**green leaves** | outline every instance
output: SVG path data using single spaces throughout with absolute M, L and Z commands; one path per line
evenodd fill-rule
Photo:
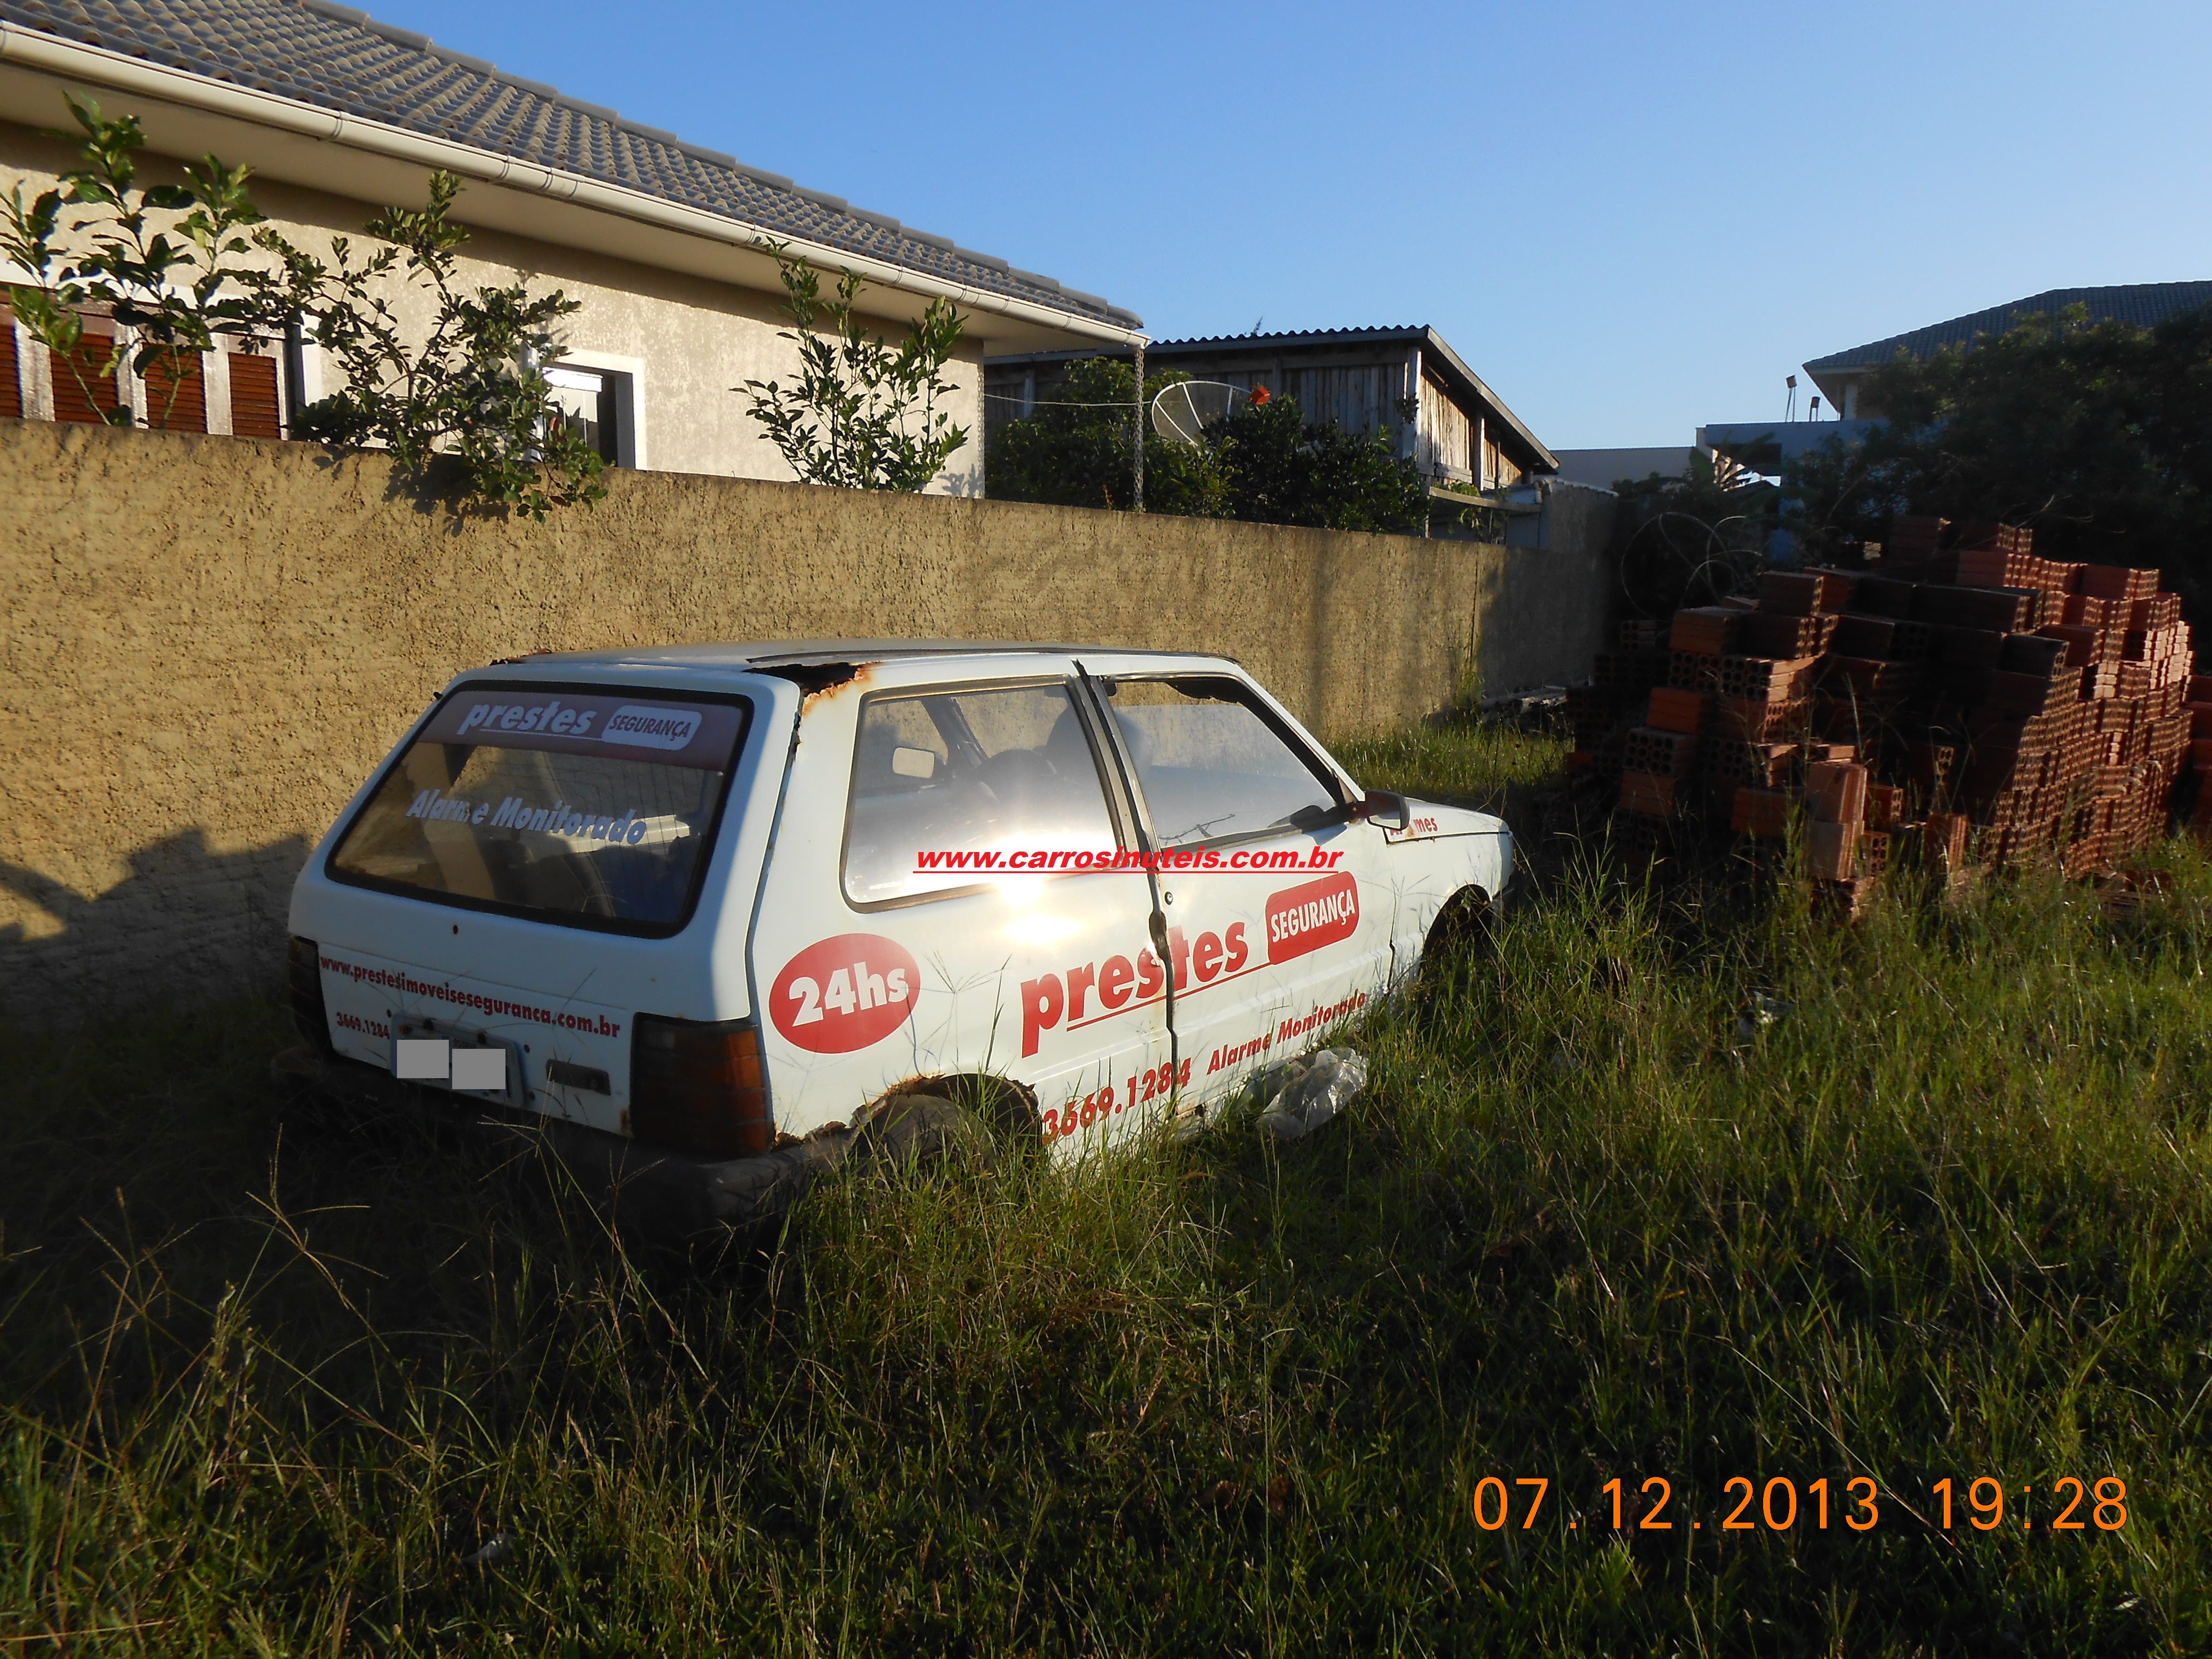
M 247 191 L 250 168 L 228 167 L 212 155 L 185 169 L 186 184 L 138 187 L 137 155 L 145 142 L 136 116 L 109 119 L 94 101 L 65 94 L 70 112 L 84 137 L 77 166 L 27 209 L 17 190 L 5 204 L 0 243 L 11 260 L 33 274 L 40 286 L 11 288 L 9 299 L 29 332 L 60 356 L 90 404 L 118 425 L 131 423 L 131 407 L 113 398 L 111 382 L 127 350 L 134 374 L 154 378 L 166 389 L 162 404 L 148 410 L 149 424 L 164 426 L 200 354 L 213 349 L 218 332 L 250 337 L 264 331 L 266 320 L 252 301 L 241 271 L 225 264 L 226 258 L 248 251 L 240 228 L 260 222 Z M 86 312 L 106 313 L 118 325 L 118 343 L 90 374 L 81 349 Z M 88 209 L 63 225 L 63 208 Z M 155 214 L 182 216 L 164 227 Z
M 2025 315 L 2009 330 L 1922 360 L 1902 358 L 1875 371 L 1860 393 L 1862 408 L 1881 412 L 1887 422 L 1853 447 L 1835 444 L 1799 461 L 1790 491 L 1804 503 L 1795 528 L 1820 551 L 1854 539 L 1882 540 L 1893 512 L 1931 514 L 1966 521 L 2025 523 L 2036 530 L 2038 552 L 2062 560 L 2160 566 L 2195 612 L 2212 594 L 2203 550 L 2212 541 L 2212 313 L 2199 311 L 2148 329 L 2112 321 L 2092 325 L 2079 307 L 2058 319 Z
M 966 442 L 969 433 L 936 406 L 955 387 L 942 374 L 964 331 L 964 321 L 950 301 L 933 298 L 896 347 L 864 330 L 854 310 L 865 283 L 850 270 L 842 271 L 834 299 L 823 298 L 820 275 L 805 257 L 788 255 L 786 243 L 771 243 L 787 296 L 781 308 L 795 326 L 780 337 L 797 343 L 801 361 L 797 385 L 750 380 L 733 390 L 748 398 L 750 410 L 801 481 L 850 488 L 919 493 Z
M 329 265 L 264 228 L 255 241 L 280 262 L 268 283 L 272 305 L 301 319 L 304 331 L 340 366 L 346 386 L 303 411 L 301 428 L 309 435 L 341 447 L 386 448 L 404 471 L 422 476 L 443 455 L 457 461 L 463 502 L 479 510 L 516 511 L 541 520 L 552 507 L 603 500 L 603 459 L 562 422 L 541 365 L 562 354 L 561 320 L 581 307 L 560 291 L 534 295 L 524 283 L 468 288 L 459 279 L 457 256 L 469 234 L 448 216 L 464 185 L 456 174 L 433 173 L 425 208 L 387 207 L 367 228 L 386 245 L 358 260 L 349 239 L 334 237 Z M 403 325 L 389 290 L 394 274 L 432 300 L 433 322 L 426 338 Z
M 1164 441 L 1147 427 L 1145 441 L 1146 507 L 1152 512 L 1369 532 L 1419 533 L 1428 510 L 1426 483 L 1413 460 L 1397 453 L 1395 428 L 1355 434 L 1334 423 L 1308 424 L 1295 400 L 1279 397 L 1238 410 L 1207 428 L 1198 447 Z M 988 467 L 991 492 L 1000 498 L 1111 508 L 1128 507 L 1133 486 L 1130 420 L 1136 415 L 1133 368 L 1122 361 L 1101 357 L 1075 362 L 1031 415 L 1006 423 L 993 437 Z M 1173 373 L 1146 378 L 1145 410 L 1163 389 L 1189 376 Z
M 540 365 L 561 352 L 560 321 L 580 307 L 559 292 L 533 295 L 523 283 L 471 289 L 459 280 L 457 255 L 469 234 L 449 216 L 463 184 L 453 173 L 433 173 L 424 208 L 387 207 L 367 228 L 384 245 L 359 258 L 349 238 L 334 237 L 330 264 L 299 250 L 267 224 L 250 196 L 251 169 L 209 155 L 183 169 L 185 183 L 139 185 L 137 157 L 145 141 L 137 117 L 106 118 L 94 102 L 69 96 L 69 108 L 84 138 L 77 167 L 27 206 L 19 188 L 0 207 L 0 252 L 37 279 L 8 295 L 21 324 L 64 363 L 94 409 L 116 404 L 112 385 L 126 354 L 132 373 L 163 392 L 148 422 L 164 427 L 202 354 L 218 349 L 218 337 L 251 344 L 299 330 L 331 354 L 346 384 L 304 415 L 300 431 L 336 445 L 388 448 L 404 471 L 422 475 L 442 455 L 454 457 L 464 503 L 541 518 L 554 506 L 601 499 L 603 460 L 562 423 Z M 401 326 L 392 280 L 429 292 L 434 319 L 428 338 Z M 100 363 L 85 352 L 85 314 L 106 313 L 117 325 L 116 343 Z M 132 410 L 123 402 L 106 418 L 128 425 Z
M 996 498 L 1126 510 L 1132 503 L 1132 421 L 1136 414 L 1134 369 L 1128 362 L 1103 356 L 1073 362 L 1031 415 L 1001 423 L 989 437 L 986 466 L 989 491 Z M 1227 514 L 1228 483 L 1209 452 L 1164 440 L 1146 423 L 1145 457 L 1147 511 L 1187 516 L 1220 517 Z M 1146 407 L 1167 386 L 1190 378 L 1177 372 L 1146 377 Z

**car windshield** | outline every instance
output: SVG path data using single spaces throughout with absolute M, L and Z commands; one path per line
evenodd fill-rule
M 651 933 L 673 932 L 687 917 L 749 708 L 745 703 L 667 699 L 647 693 L 601 694 L 470 685 L 452 695 L 399 758 L 336 846 L 328 867 L 339 880 L 576 925 Z

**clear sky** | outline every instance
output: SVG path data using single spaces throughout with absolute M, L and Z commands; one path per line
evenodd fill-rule
M 763 5 L 685 0 L 372 0 L 372 14 L 592 101 L 1131 307 L 1155 337 L 1370 325 L 1431 323 L 1547 443 L 1561 447 L 1685 443 L 1701 422 L 1778 418 L 1784 378 L 1806 359 L 2051 288 L 2212 277 L 2212 3 L 1850 0 L 1738 4 L 1529 0 L 1516 4 L 929 4 Z

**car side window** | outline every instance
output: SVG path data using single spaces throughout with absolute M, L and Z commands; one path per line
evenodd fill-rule
M 1310 809 L 1328 810 L 1340 804 L 1340 789 L 1263 715 L 1248 689 L 1231 678 L 1192 676 L 1158 679 L 1116 678 L 1107 689 L 1109 703 L 1133 763 L 1159 844 L 1174 847 L 1290 826 L 1294 817 Z
M 876 695 L 864 702 L 857 737 L 842 877 L 848 899 L 864 905 L 912 897 L 994 878 L 1009 854 L 1046 854 L 1045 869 L 1088 867 L 1076 860 L 1111 859 L 1117 844 L 1093 750 L 1065 684 L 1054 684 Z M 1027 857 L 1019 873 L 1034 873 Z

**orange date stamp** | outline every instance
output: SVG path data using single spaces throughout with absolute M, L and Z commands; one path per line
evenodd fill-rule
M 1930 1483 L 1923 1506 L 1863 1475 L 1838 1480 L 1826 1476 L 1802 1484 L 1780 1474 L 1760 1481 L 1741 1475 L 1726 1479 L 1712 1516 L 1718 1533 L 1836 1529 L 1865 1533 L 1882 1525 L 1885 1502 L 1928 1529 L 1950 1533 L 1964 1524 L 1988 1534 L 2004 1527 L 2059 1533 L 2118 1532 L 2128 1524 L 2128 1484 L 2118 1477 L 2061 1476 L 2039 1489 L 2031 1483 L 2010 1489 L 1995 1476 L 1945 1477 Z M 1638 1483 L 1616 1476 L 1600 1489 L 1601 1502 L 1589 1510 L 1592 1532 L 1664 1532 L 1706 1529 L 1706 1516 L 1692 1512 L 1686 1499 L 1678 1504 L 1673 1481 L 1654 1474 Z M 1505 1480 L 1492 1474 L 1478 1481 L 1472 1495 L 1474 1518 L 1484 1531 L 1502 1531 L 1517 1519 L 1517 1530 L 1534 1530 L 1552 1482 L 1542 1476 Z M 1583 1530 L 1582 1514 L 1566 1517 L 1569 1530 Z

